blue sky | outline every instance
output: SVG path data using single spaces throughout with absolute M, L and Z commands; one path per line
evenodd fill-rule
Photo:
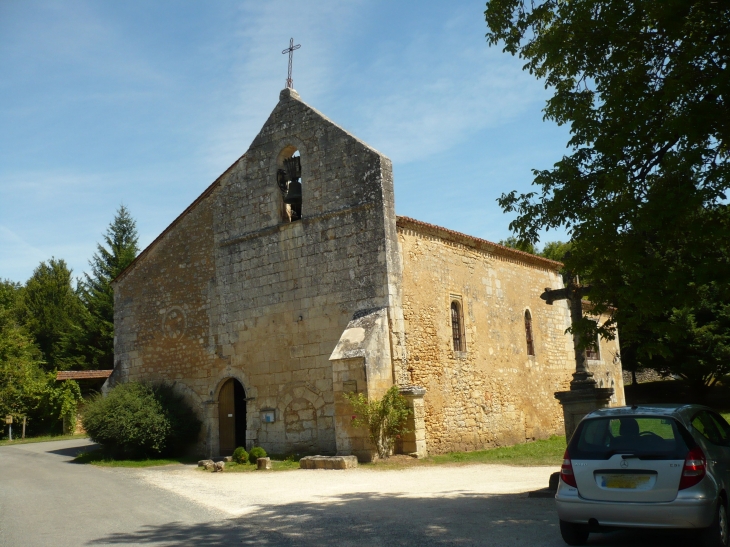
M 508 190 L 529 190 L 533 168 L 548 168 L 564 154 L 568 130 L 541 119 L 548 90 L 522 69 L 522 62 L 485 43 L 484 2 L 398 1 L 237 2 L 229 1 L 66 1 L 1 0 L 0 11 L 0 277 L 25 282 L 39 262 L 51 257 L 64 258 L 80 277 L 120 203 L 124 203 L 137 221 L 141 247 L 145 247 L 247 148 L 275 105 L 286 78 L 287 57 L 281 54 L 292 36 L 302 47 L 295 53 L 293 80 L 303 100 L 393 160 L 397 213 L 495 241 L 508 237 L 510 217 L 502 213 L 495 199 Z M 549 233 L 544 240 L 565 239 L 565 233 Z

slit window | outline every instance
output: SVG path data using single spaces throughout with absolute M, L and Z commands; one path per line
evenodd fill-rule
M 524 315 L 525 331 L 526 338 L 527 354 L 530 356 L 534 356 L 535 354 L 531 315 L 529 310 L 526 310 Z
M 465 346 L 463 336 L 462 320 L 461 307 L 460 303 L 456 301 L 452 301 L 451 306 L 451 321 L 452 329 L 453 347 L 454 351 L 461 352 L 465 351 Z

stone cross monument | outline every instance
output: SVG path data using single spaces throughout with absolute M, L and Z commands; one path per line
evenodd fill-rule
M 563 406 L 566 440 L 569 441 L 578 424 L 583 417 L 594 410 L 608 406 L 609 401 L 614 392 L 613 388 L 598 388 L 592 372 L 587 369 L 585 352 L 580 347 L 580 336 L 574 332 L 573 337 L 576 365 L 569 391 L 556 392 L 555 396 Z M 568 300 L 570 307 L 571 323 L 574 325 L 581 320 L 583 315 L 582 304 L 582 299 L 590 290 L 590 286 L 581 286 L 578 277 L 568 273 L 568 282 L 564 289 L 552 290 L 547 287 L 541 297 L 547 304 L 552 305 L 555 300 Z

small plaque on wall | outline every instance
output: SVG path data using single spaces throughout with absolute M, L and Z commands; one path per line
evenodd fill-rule
M 357 381 L 355 380 L 349 380 L 351 381 L 347 381 L 343 382 L 343 391 L 346 393 L 352 393 L 357 392 Z
M 264 423 L 274 423 L 276 420 L 276 414 L 274 409 L 261 409 L 261 421 Z

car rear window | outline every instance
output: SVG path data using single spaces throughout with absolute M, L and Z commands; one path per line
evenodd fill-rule
M 684 459 L 688 451 L 688 444 L 694 444 L 685 429 L 672 418 L 644 416 L 622 416 L 595 418 L 583 421 L 571 440 L 569 451 L 572 459 L 608 459 L 615 454 L 632 454 L 641 459 L 674 460 Z

